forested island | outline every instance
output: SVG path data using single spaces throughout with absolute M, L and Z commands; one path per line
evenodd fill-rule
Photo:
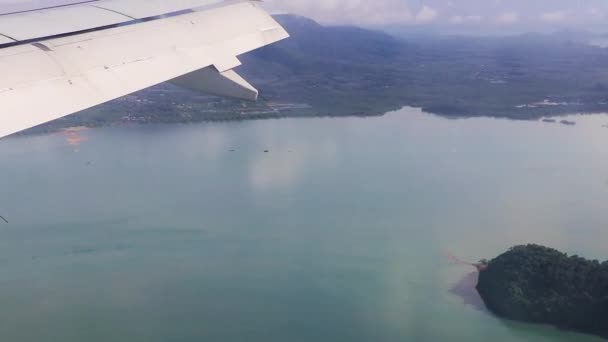
M 550 324 L 563 329 L 593 334 L 608 338 L 608 261 L 601 263 L 596 260 L 588 260 L 576 255 L 571 256 L 553 249 L 536 245 L 516 246 L 489 262 L 482 262 L 477 289 L 489 310 L 501 317 L 514 320 L 533 323 Z

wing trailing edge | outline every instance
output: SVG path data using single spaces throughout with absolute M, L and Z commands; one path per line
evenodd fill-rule
M 256 101 L 258 97 L 258 90 L 256 89 L 232 69 L 221 72 L 214 67 L 210 66 L 179 77 L 170 82 L 181 87 L 213 95 L 251 101 Z

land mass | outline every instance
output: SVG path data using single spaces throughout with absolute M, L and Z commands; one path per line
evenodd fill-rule
M 564 329 L 593 334 L 608 338 L 608 262 L 590 261 L 575 255 L 569 256 L 556 250 L 536 245 L 516 246 L 491 261 L 485 263 L 485 267 L 481 268 L 477 288 L 488 309 L 499 316 L 509 319 L 533 323 L 550 324 Z
M 313 116 L 365 116 L 378 115 L 407 106 L 419 107 L 427 112 L 449 117 L 476 117 L 481 116 L 528 120 L 574 113 L 608 112 L 608 49 L 590 45 L 567 35 L 524 35 L 509 37 L 466 37 L 425 35 L 397 38 L 383 32 L 351 27 L 326 27 L 306 18 L 289 15 L 280 15 L 275 17 L 290 32 L 291 38 L 242 56 L 243 66 L 237 70 L 261 90 L 262 99 L 256 103 L 217 98 L 185 90 L 165 83 L 36 128 L 33 132 L 50 131 L 73 126 L 93 127 L 121 123 L 184 123 L 206 121 Z

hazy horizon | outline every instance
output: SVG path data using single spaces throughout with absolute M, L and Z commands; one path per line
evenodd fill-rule
M 567 30 L 601 32 L 607 32 L 608 2 L 599 0 L 591 0 L 581 3 L 569 0 L 515 0 L 511 1 L 491 0 L 380 0 L 373 1 L 349 0 L 267 0 L 266 8 L 277 13 L 289 13 L 309 17 L 323 24 L 344 24 L 381 29 L 403 27 L 415 31 L 468 34 L 509 34 L 531 32 L 550 32 Z
M 354 0 L 268 0 L 262 5 L 275 14 L 286 13 L 308 17 L 325 25 L 351 25 L 386 30 L 393 33 L 405 30 L 423 33 L 448 33 L 472 35 L 506 35 L 531 32 L 551 32 L 568 30 L 601 33 L 608 32 L 608 2 L 601 0 L 588 0 L 583 3 L 569 0 L 514 0 L 510 1 L 496 0 L 379 0 L 372 1 Z M 82 2 L 82 0 L 0 0 L 0 14 L 46 7 Z

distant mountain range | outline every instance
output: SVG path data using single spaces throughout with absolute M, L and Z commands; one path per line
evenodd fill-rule
M 548 115 L 586 111 L 595 112 L 608 110 L 608 50 L 588 45 L 580 35 L 568 34 L 541 35 L 531 34 L 508 37 L 411 36 L 408 40 L 394 38 L 386 33 L 351 27 L 324 27 L 309 19 L 290 15 L 276 16 L 292 35 L 291 39 L 262 49 L 246 56 L 244 72 L 255 80 L 269 99 L 308 102 L 323 115 L 361 114 L 366 115 L 380 113 L 406 105 L 419 106 L 433 113 L 450 116 L 490 116 L 523 119 L 537 118 Z
M 464 37 L 414 34 L 406 38 L 396 38 L 386 33 L 354 27 L 326 27 L 304 17 L 281 15 L 276 17 L 291 34 L 291 38 L 242 56 L 243 65 L 239 71 L 261 90 L 262 100 L 254 104 L 211 97 L 166 85 L 160 85 L 38 128 L 32 131 L 43 131 L 78 125 L 97 126 L 126 121 L 143 122 L 188 122 L 295 116 L 313 116 L 378 115 L 405 106 L 421 107 L 428 112 L 451 117 L 489 116 L 516 119 L 535 119 L 568 113 L 589 112 L 608 112 L 608 50 L 587 44 L 588 37 L 570 33 L 547 35 L 531 34 L 508 37 Z

